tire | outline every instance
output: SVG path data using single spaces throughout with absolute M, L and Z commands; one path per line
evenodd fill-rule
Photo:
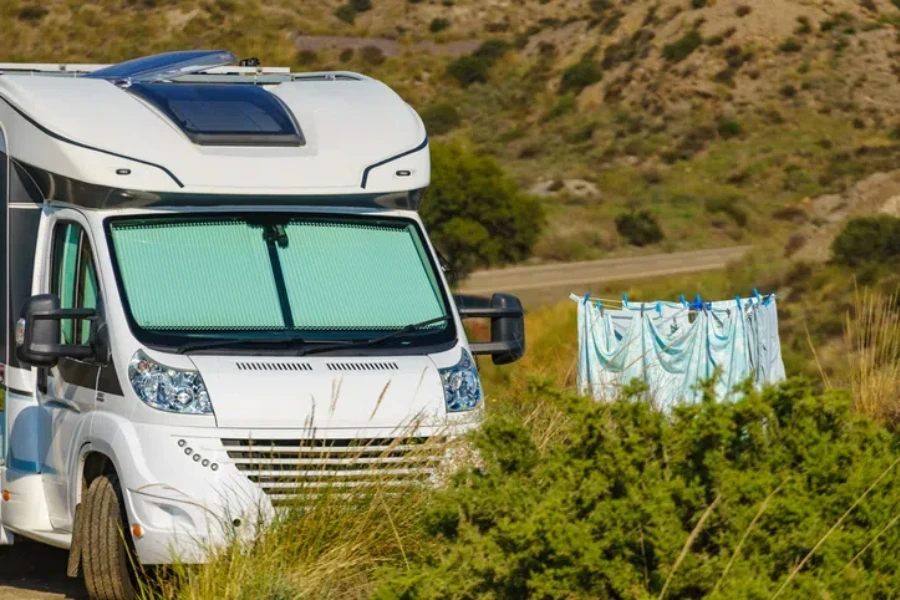
M 82 563 L 84 579 L 89 596 L 93 600 L 133 600 L 135 596 L 135 576 L 132 562 L 135 558 L 122 497 L 116 474 L 106 474 L 97 477 L 89 487 L 84 502 L 82 553 Z

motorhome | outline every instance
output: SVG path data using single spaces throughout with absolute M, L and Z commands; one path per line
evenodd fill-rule
M 259 509 L 270 515 L 328 480 L 352 493 L 374 475 L 428 484 L 436 463 L 403 459 L 407 453 L 436 436 L 456 435 L 477 426 L 483 403 L 475 356 L 484 354 L 500 365 L 514 361 L 525 352 L 522 307 L 515 297 L 499 293 L 475 307 L 453 297 L 442 264 L 417 212 L 430 182 L 429 141 L 419 115 L 391 89 L 376 80 L 351 72 L 299 73 L 257 66 L 223 51 L 189 51 L 152 56 L 115 65 L 0 64 L 0 182 L 5 334 L 0 360 L 5 367 L 0 516 L 0 543 L 11 544 L 20 536 L 70 550 L 69 573 L 82 574 L 92 598 L 129 598 L 134 592 L 129 553 L 142 565 L 204 560 L 203 546 L 224 543 L 223 521 L 239 528 Z M 462 322 L 467 317 L 490 319 L 490 340 L 469 343 Z

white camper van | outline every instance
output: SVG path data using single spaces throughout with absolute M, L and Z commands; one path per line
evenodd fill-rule
M 374 470 L 402 481 L 427 480 L 435 463 L 404 462 L 404 454 L 442 431 L 461 432 L 477 425 L 483 396 L 473 355 L 490 355 L 498 365 L 517 360 L 525 352 L 522 307 L 516 298 L 501 293 L 470 309 L 452 296 L 438 256 L 417 213 L 430 179 L 428 139 L 418 114 L 384 84 L 358 74 L 345 72 L 294 74 L 288 70 L 239 65 L 230 52 L 174 52 L 110 66 L 0 64 L 0 184 L 5 334 L 0 361 L 5 366 L 0 517 L 0 543 L 12 544 L 18 535 L 70 550 L 70 575 L 81 573 L 95 598 L 128 598 L 132 593 L 126 552 L 130 547 L 143 565 L 204 559 L 198 544 L 217 543 L 222 520 L 237 526 L 255 510 L 272 511 L 320 484 L 323 471 L 349 490 L 365 485 Z M 468 343 L 461 318 L 490 318 L 491 341 Z M 366 447 L 365 459 L 348 449 Z

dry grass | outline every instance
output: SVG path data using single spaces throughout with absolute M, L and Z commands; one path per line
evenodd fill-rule
M 900 288 L 892 294 L 884 295 L 868 290 L 856 291 L 854 309 L 847 313 L 844 331 L 850 379 L 849 383 L 857 412 L 893 423 L 900 421 Z

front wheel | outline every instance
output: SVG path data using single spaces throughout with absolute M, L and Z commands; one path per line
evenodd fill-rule
M 132 600 L 135 596 L 135 576 L 131 561 L 133 557 L 131 539 L 127 526 L 127 518 L 117 476 L 113 473 L 97 476 L 90 485 L 84 499 L 82 562 L 85 584 L 91 600 Z

